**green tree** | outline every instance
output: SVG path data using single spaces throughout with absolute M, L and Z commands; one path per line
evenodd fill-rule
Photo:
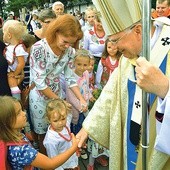
M 3 8 L 5 5 L 5 0 L 1 0 L 0 5 L 0 16 L 3 16 Z
M 36 8 L 40 7 L 44 7 L 42 6 L 46 3 L 54 2 L 57 0 L 8 0 L 8 2 L 5 7 L 5 10 L 8 12 L 12 11 L 16 14 L 15 15 L 19 16 L 19 10 L 21 10 L 21 8 L 25 7 L 30 10 L 32 10 L 33 6 L 37 7 Z M 78 0 L 60 0 L 66 7 L 68 3 L 71 2 L 75 2 Z M 5 0 L 0 0 L 3 1 Z
M 21 8 L 25 7 L 30 10 L 32 10 L 33 6 L 38 7 L 36 8 L 43 6 L 44 3 L 45 5 L 46 1 L 47 0 L 8 0 L 8 2 L 6 6 L 6 11 L 12 11 L 16 14 L 14 15 L 19 15 L 19 10 L 21 10 Z

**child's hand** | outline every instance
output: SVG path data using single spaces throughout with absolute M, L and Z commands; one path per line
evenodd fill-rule
M 90 101 L 91 102 L 95 102 L 96 100 L 93 96 L 89 99 Z
M 88 109 L 87 104 L 85 100 L 80 100 L 81 108 L 81 112 L 86 112 Z

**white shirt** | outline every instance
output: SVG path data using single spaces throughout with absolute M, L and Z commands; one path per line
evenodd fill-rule
M 10 45 L 6 47 L 7 49 L 5 53 L 5 54 L 7 61 L 11 62 L 9 63 L 13 62 L 14 59 L 14 63 L 13 64 L 8 66 L 8 73 L 11 69 L 11 71 L 15 71 L 18 65 L 18 62 L 17 57 L 19 56 L 23 56 L 24 58 L 25 63 L 27 60 L 28 54 L 24 49 L 22 45 L 23 44 L 19 44 L 16 48 L 16 45 Z M 15 51 L 15 55 L 14 57 L 14 53 Z
M 50 157 L 50 158 L 60 154 L 61 153 L 62 153 L 69 149 L 72 145 L 72 141 L 67 141 L 59 135 L 56 131 L 52 130 L 50 130 L 50 126 L 49 125 L 45 138 L 43 142 L 44 147 L 45 146 L 47 153 L 48 157 Z M 78 156 L 77 158 L 76 153 L 74 153 L 64 164 L 54 170 L 63 170 L 67 168 L 74 168 L 78 166 Z M 70 137 L 66 128 L 65 128 L 59 133 L 61 134 L 65 137 L 69 139 Z M 70 127 L 70 120 L 71 116 L 68 116 L 67 127 Z

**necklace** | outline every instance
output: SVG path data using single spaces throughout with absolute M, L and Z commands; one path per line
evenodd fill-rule
M 65 126 L 67 131 L 69 135 L 69 139 L 67 138 L 59 132 L 60 133 L 58 133 L 60 137 L 61 137 L 67 141 L 68 141 L 68 142 L 72 140 L 71 132 L 70 131 L 68 127 L 66 126 Z
M 103 31 L 98 31 L 95 26 L 94 24 L 94 31 L 97 37 L 99 38 L 103 38 L 105 36 L 105 32 Z
M 72 139 L 71 133 L 68 127 L 66 125 L 65 127 L 69 135 L 69 138 L 67 138 L 59 132 L 58 131 L 58 135 L 64 139 L 64 140 L 68 141 L 68 142 L 72 140 Z M 55 130 L 52 126 L 50 127 L 54 130 Z

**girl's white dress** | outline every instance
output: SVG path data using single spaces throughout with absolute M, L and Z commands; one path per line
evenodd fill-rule
M 46 149 L 48 157 L 50 157 L 50 158 L 60 154 L 64 152 L 72 146 L 72 141 L 67 141 L 59 135 L 56 131 L 50 130 L 50 125 L 49 127 L 44 140 L 43 143 Z M 69 168 L 74 168 L 78 166 L 78 158 L 75 152 L 63 165 L 55 169 L 56 170 L 63 170 Z M 66 128 L 65 128 L 59 133 L 62 134 L 65 138 L 69 139 L 70 137 Z M 69 114 L 67 121 L 67 127 L 70 127 L 71 117 Z

